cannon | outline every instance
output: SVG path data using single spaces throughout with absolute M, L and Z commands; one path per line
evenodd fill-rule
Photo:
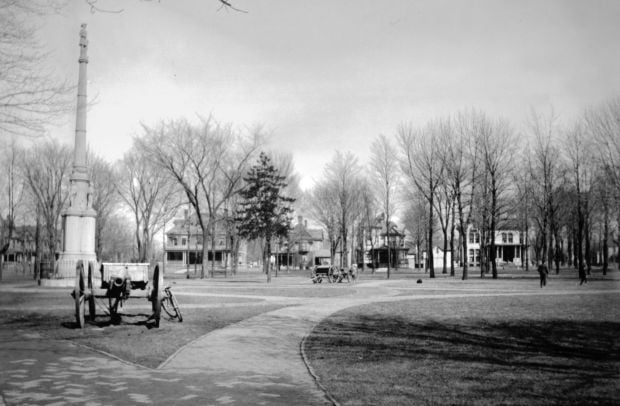
M 84 268 L 84 264 L 81 260 L 77 262 L 75 286 L 71 294 L 74 299 L 76 321 L 80 328 L 84 328 L 86 308 L 88 304 L 88 316 L 91 321 L 95 320 L 96 315 L 97 299 L 107 299 L 107 309 L 113 323 L 118 323 L 120 320 L 119 307 L 130 298 L 145 298 L 152 303 L 152 314 L 148 319 L 153 321 L 155 327 L 159 327 L 161 316 L 162 300 L 166 299 L 170 303 L 174 303 L 178 314 L 177 318 L 182 321 L 181 314 L 177 303 L 168 287 L 164 290 L 163 281 L 163 272 L 160 272 L 159 265 L 154 266 L 153 281 L 149 285 L 148 274 L 148 264 L 101 264 L 100 273 L 100 286 L 95 288 L 95 278 L 93 262 L 89 262 L 87 272 Z

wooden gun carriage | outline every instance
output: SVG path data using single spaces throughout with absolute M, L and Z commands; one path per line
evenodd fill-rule
M 85 324 L 85 309 L 88 304 L 88 314 L 91 321 L 95 321 L 96 311 L 96 299 L 108 299 L 108 304 L 107 308 L 112 322 L 120 322 L 119 306 L 123 306 L 124 302 L 130 298 L 144 298 L 151 302 L 153 314 L 148 318 L 154 322 L 155 327 L 159 327 L 161 315 L 162 301 L 166 301 L 171 304 L 176 312 L 176 316 L 172 315 L 170 311 L 166 310 L 171 317 L 177 317 L 181 322 L 182 319 L 178 305 L 169 288 L 163 286 L 163 274 L 160 270 L 158 265 L 154 267 L 152 284 L 148 282 L 149 264 L 130 264 L 102 263 L 98 275 L 95 275 L 95 266 L 93 262 L 89 262 L 86 271 L 81 260 L 77 262 L 75 287 L 72 293 L 75 303 L 75 314 L 77 323 L 81 329 Z M 162 298 L 164 293 L 167 297 Z

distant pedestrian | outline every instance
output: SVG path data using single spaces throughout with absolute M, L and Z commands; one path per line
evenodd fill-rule
M 357 265 L 353 263 L 349 271 L 350 277 L 353 282 L 356 280 L 357 276 Z
M 545 285 L 546 286 L 548 271 L 549 273 L 548 268 L 545 263 L 544 261 L 539 264 L 538 269 L 539 274 L 540 278 L 540 286 L 542 289 Z
M 587 283 L 587 278 L 585 264 L 583 263 L 582 262 L 579 266 L 579 271 L 580 285 Z

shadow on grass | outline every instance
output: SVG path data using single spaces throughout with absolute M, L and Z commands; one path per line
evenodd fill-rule
M 359 395 L 362 403 L 382 402 L 389 398 L 391 404 L 505 404 L 580 404 L 584 403 L 615 404 L 620 394 L 620 340 L 620 322 L 564 320 L 516 320 L 512 321 L 448 320 L 440 322 L 433 320 L 416 321 L 406 317 L 358 314 L 344 319 L 327 319 L 316 328 L 306 342 L 306 348 L 311 362 L 330 391 L 339 399 L 349 399 Z M 341 383 L 350 381 L 357 384 L 349 389 Z M 335 377 L 338 384 L 329 383 Z
M 97 315 L 94 320 L 86 319 L 84 325 L 99 328 L 121 325 L 138 326 L 144 326 L 148 329 L 155 328 L 155 322 L 151 314 L 140 313 L 134 314 L 128 313 L 124 313 L 113 316 L 107 315 Z M 79 324 L 75 321 L 66 321 L 61 322 L 61 326 L 67 329 L 80 329 Z M 163 316 L 162 319 L 166 319 Z M 136 318 L 141 318 L 137 320 Z
M 433 355 L 443 358 L 459 361 L 475 361 L 506 365 L 511 358 L 510 365 L 515 366 L 515 359 L 521 359 L 516 363 L 529 367 L 541 364 L 529 361 L 530 356 L 545 355 L 553 357 L 566 357 L 593 361 L 604 360 L 615 362 L 620 362 L 620 349 L 617 338 L 620 331 L 620 322 L 600 322 L 559 320 L 553 321 L 479 322 L 474 324 L 430 321 L 413 322 L 399 317 L 379 318 L 361 315 L 355 322 L 333 327 L 340 329 L 352 330 L 381 338 L 390 338 L 387 342 L 378 341 L 365 343 L 371 354 L 393 349 L 394 341 L 403 340 L 404 348 L 398 349 L 422 355 Z M 454 349 L 458 347 L 465 347 L 470 351 L 444 351 L 443 349 Z

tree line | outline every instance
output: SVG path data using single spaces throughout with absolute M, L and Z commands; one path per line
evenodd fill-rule
M 401 123 L 391 138 L 380 134 L 372 143 L 369 162 L 364 167 L 353 153 L 336 151 L 324 170 L 323 175 L 311 189 L 302 192 L 291 155 L 272 154 L 264 159 L 274 160 L 275 176 L 282 176 L 282 194 L 298 200 L 294 208 L 323 226 L 333 259 L 338 252 L 342 268 L 355 262 L 355 252 L 361 250 L 367 234 L 380 217 L 386 229 L 395 218 L 402 222 L 417 252 L 431 252 L 434 245 L 442 245 L 444 252 L 453 252 L 449 265 L 445 256 L 441 272 L 455 274 L 455 267 L 462 267 L 462 279 L 468 278 L 467 226 L 472 225 L 480 233 L 481 277 L 489 272 L 496 278 L 495 233 L 507 228 L 523 232 L 526 245 L 531 245 L 536 259 L 552 264 L 558 273 L 562 263 L 590 270 L 594 263 L 600 263 L 607 272 L 610 246 L 618 246 L 619 201 L 620 197 L 619 167 L 620 99 L 614 99 L 588 110 L 571 128 L 562 128 L 554 115 L 532 115 L 524 132 L 518 132 L 505 120 L 491 118 L 479 111 L 469 111 L 434 120 L 421 127 Z M 203 248 L 203 259 L 214 245 L 216 223 L 226 215 L 234 230 L 252 165 L 267 145 L 262 127 L 240 130 L 209 117 L 192 124 L 186 119 L 163 121 L 153 126 L 143 125 L 130 150 L 113 165 L 91 153 L 89 160 L 91 178 L 96 187 L 92 207 L 97 211 L 96 252 L 98 258 L 115 259 L 120 253 L 108 236 L 128 235 L 119 232 L 123 212 L 131 215 L 134 227 L 131 260 L 152 261 L 153 238 L 181 205 L 190 205 L 202 230 Z M 70 148 L 53 140 L 42 140 L 25 149 L 13 140 L 3 150 L 2 249 L 3 253 L 19 218 L 23 224 L 36 223 L 36 258 L 47 258 L 53 263 L 58 247 L 61 214 L 67 201 L 72 160 Z M 434 277 L 433 257 L 429 255 L 424 266 Z M 239 246 L 238 232 L 232 232 L 232 246 Z
M 534 258 L 525 258 L 522 266 L 527 267 L 530 260 L 543 261 L 553 266 L 558 274 L 562 264 L 590 271 L 593 264 L 600 264 L 605 274 L 609 268 L 610 246 L 618 246 L 620 215 L 620 97 L 589 109 L 569 127 L 562 127 L 553 112 L 543 116 L 533 111 L 523 129 L 518 131 L 508 120 L 492 118 L 482 112 L 473 110 L 435 119 L 422 126 L 402 122 L 391 137 L 380 135 L 372 142 L 369 162 L 364 168 L 351 153 L 336 152 L 324 172 L 323 176 L 305 196 L 305 210 L 326 229 L 332 254 L 341 253 L 341 266 L 351 265 L 351 252 L 364 249 L 365 234 L 382 218 L 386 231 L 394 214 L 403 223 L 419 260 L 421 251 L 431 252 L 434 245 L 444 248 L 442 272 L 455 276 L 455 267 L 461 266 L 463 279 L 469 278 L 467 226 L 471 226 L 480 234 L 480 276 L 490 273 L 494 279 L 498 276 L 495 239 L 498 230 L 515 230 L 521 233 L 524 245 L 533 247 Z M 428 255 L 424 267 L 435 277 L 434 255 Z

